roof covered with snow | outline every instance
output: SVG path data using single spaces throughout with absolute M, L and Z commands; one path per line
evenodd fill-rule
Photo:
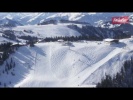
M 106 38 L 108 39 L 104 39 L 104 41 L 110 42 L 115 40 L 117 39 Z

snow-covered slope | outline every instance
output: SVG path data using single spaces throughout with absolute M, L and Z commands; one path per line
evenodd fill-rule
M 61 44 L 57 43 L 45 43 L 47 44 L 39 43 L 41 44 L 37 44 L 36 47 L 31 49 L 31 51 L 28 47 L 24 47 L 20 49 L 15 55 L 18 59 L 20 57 L 17 57 L 21 54 L 22 55 L 27 55 L 27 58 L 30 58 L 29 55 L 30 54 L 32 54 L 33 58 L 28 60 L 24 63 L 30 63 L 31 68 L 33 69 L 29 74 L 26 79 L 23 80 L 23 81 L 16 85 L 17 86 L 26 86 L 71 86 L 70 84 L 72 80 L 75 76 L 78 78 L 77 74 L 81 72 L 88 67 L 97 62 L 105 56 L 115 48 L 113 48 L 107 47 L 103 45 L 97 48 L 97 47 L 93 45 L 97 45 L 97 43 L 88 43 L 90 44 L 84 43 L 76 43 L 72 44 L 76 47 L 70 47 L 70 50 L 68 46 L 62 46 Z M 28 54 L 26 54 L 23 51 L 24 48 L 27 50 L 25 51 L 30 53 Z M 106 51 L 104 53 L 103 51 L 106 47 Z M 102 52 L 97 52 L 97 51 L 101 51 Z M 74 85 L 76 86 L 77 85 L 78 87 L 78 84 Z M 66 85 L 66 81 L 68 81 L 67 83 Z M 24 58 L 22 57 L 21 57 L 22 59 Z M 15 60 L 16 62 L 17 60 L 17 59 Z M 45 82 L 46 80 L 46 84 Z
M 41 26 L 37 25 L 34 25 L 20 26 L 13 28 L 13 30 L 18 31 L 22 31 L 20 32 L 26 35 L 36 36 L 39 37 L 43 38 L 44 37 L 49 37 L 64 36 L 77 36 L 82 35 L 80 33 L 74 30 L 70 29 L 65 25 L 60 24 L 62 25 L 54 25 L 50 24 L 48 25 L 39 25 Z M 34 33 L 27 34 L 29 33 L 23 32 L 25 30 L 30 30 Z M 16 35 L 22 35 L 18 32 L 17 32 Z
M 4 17 L 3 19 L 0 19 L 0 26 L 7 27 L 11 27 L 22 26 L 22 24 L 14 20 Z
M 85 87 L 96 86 L 94 85 L 102 79 L 105 75 L 106 74 L 104 73 L 113 75 L 115 74 L 119 71 L 124 60 L 130 59 L 130 58 L 133 54 L 133 39 L 123 39 L 122 41 L 121 39 L 119 44 L 115 44 L 109 45 L 103 42 L 97 42 L 93 41 L 93 42 L 89 41 L 85 42 L 73 42 L 73 46 L 63 46 L 62 43 L 55 42 L 43 43 L 39 43 L 35 45 L 35 47 L 30 48 L 32 47 L 25 46 L 21 47 L 16 53 L 12 54 L 8 60 L 6 61 L 10 62 L 11 57 L 15 61 L 17 65 L 14 69 L 15 76 L 10 75 L 2 74 L 2 66 L 0 70 L 1 75 L 0 79 L 3 85 L 5 82 L 8 86 L 23 87 L 76 87 L 81 86 Z M 9 84 L 10 81 L 13 84 Z

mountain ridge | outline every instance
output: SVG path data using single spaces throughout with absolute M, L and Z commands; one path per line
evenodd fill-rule
M 43 13 L 1 13 L 0 15 L 0 19 L 5 18 L 3 17 L 12 18 L 14 20 L 15 20 L 25 25 L 29 25 L 27 24 L 33 25 L 38 24 L 38 23 L 52 19 L 60 20 L 61 19 L 72 21 L 87 22 L 93 25 L 96 25 L 96 23 L 94 23 L 100 20 L 106 21 L 110 21 L 112 17 L 117 16 L 132 16 L 132 13 L 96 13 L 92 12 L 84 13 L 78 12 L 80 13 L 75 12 L 77 13 L 59 13 L 61 12 L 53 13 L 54 12 L 50 13 L 45 13 L 41 12 Z

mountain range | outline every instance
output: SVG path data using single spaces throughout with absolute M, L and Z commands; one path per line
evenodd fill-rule
M 131 13 L 96 13 L 92 12 L 94 13 L 0 13 L 0 27 L 17 27 L 15 28 L 9 28 L 8 31 L 9 29 L 8 33 L 12 29 L 14 35 L 17 36 L 35 36 L 45 38 L 45 37 L 62 36 L 77 36 L 81 35 L 89 38 L 95 40 L 101 40 L 107 38 L 126 38 L 131 36 L 133 32 L 133 27 L 131 23 L 130 24 L 114 25 L 111 22 L 112 17 L 117 16 L 133 16 L 133 14 Z M 1 28 L 1 33 L 5 35 L 5 31 L 3 31 L 3 29 L 6 30 L 8 29 Z M 30 31 L 32 33 L 27 33 L 28 30 L 28 32 Z M 40 34 L 40 36 L 38 35 L 36 34 Z
M 39 13 L 35 12 L 36 13 L 0 13 L 0 19 L 3 19 L 8 18 L 8 19 L 16 21 L 24 25 L 29 25 L 27 24 L 33 25 L 44 22 L 45 21 L 47 21 L 51 19 L 58 20 L 64 19 L 65 20 L 73 21 L 86 22 L 91 24 L 92 25 L 96 25 L 100 23 L 101 21 L 105 22 L 107 21 L 111 21 L 111 18 L 115 16 L 132 16 L 132 13 L 123 13 L 125 12 L 121 13 L 120 12 L 118 13 L 106 13 L 98 12 L 100 13 L 90 12 L 91 13 L 87 12 L 86 13 L 84 12 L 85 13 L 78 12 L 80 13 L 75 12 L 77 13 L 60 13 L 62 12 L 54 13 L 55 12 L 47 13 L 49 12 L 45 13 L 46 12 L 42 13 L 44 12 Z

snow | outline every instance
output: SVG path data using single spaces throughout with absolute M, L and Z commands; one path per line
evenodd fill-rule
M 104 42 L 100 41 L 99 42 L 95 41 L 77 42 L 72 42 L 74 46 L 61 46 L 63 45 L 57 42 L 39 43 L 35 44 L 35 47 L 31 47 L 25 46 L 20 47 L 18 51 L 11 55 L 9 59 L 6 61 L 10 62 L 11 56 L 16 63 L 16 67 L 14 69 L 15 76 L 10 75 L 2 74 L 3 66 L 5 66 L 5 63 L 1 66 L 0 71 L 1 76 L 0 79 L 2 83 L 7 83 L 9 87 L 95 87 L 97 83 L 101 81 L 101 79 L 105 77 L 105 73 L 110 75 L 113 76 L 118 72 L 119 72 L 122 65 L 125 60 L 130 58 L 133 54 L 133 38 L 128 38 L 130 39 L 121 39 L 119 44 L 106 45 Z M 12 84 L 9 84 L 10 80 Z M 11 71 L 8 73 L 11 73 L 12 69 Z
M 38 12 L 32 13 L 11 13 L 7 12 L 9 13 L 0 13 L 0 19 L 5 18 L 3 17 L 11 18 L 23 24 L 24 25 L 32 24 L 33 25 L 40 23 L 38 22 L 44 21 L 50 19 L 55 19 L 59 20 L 60 19 L 64 19 L 74 21 L 87 22 L 93 25 L 95 25 L 95 21 L 96 22 L 100 20 L 110 21 L 113 15 L 114 16 L 132 16 L 132 13 L 103 13 L 87 12 L 89 13 L 84 12 L 70 13 L 52 13 L 54 12 L 50 13 L 49 12 L 45 13 L 36 13 Z M 114 27 L 111 24 L 110 28 Z
M 29 30 L 33 31 L 34 34 L 30 34 L 23 32 L 23 34 L 28 35 L 41 37 L 41 38 L 45 37 L 49 37 L 62 36 L 77 36 L 82 35 L 80 33 L 67 27 L 66 25 L 56 25 L 51 24 L 47 25 L 34 25 L 20 26 L 13 28 L 13 30 L 18 31 Z M 19 32 L 18 35 L 20 35 Z M 16 34 L 17 36 L 17 33 Z
M 94 72 L 105 63 L 117 54 L 122 50 L 120 49 L 116 49 L 114 50 L 101 60 L 99 62 L 92 65 L 90 66 L 93 68 L 89 68 L 89 67 L 83 71 L 77 76 L 82 78 L 79 80 L 77 77 L 75 83 L 75 84 L 79 84 L 79 85 L 83 83 L 81 82 L 84 82 L 88 77 L 89 76 Z
M 41 15 L 43 14 L 41 13 L 32 18 L 28 21 L 26 22 L 30 22 L 34 20 L 40 16 Z

